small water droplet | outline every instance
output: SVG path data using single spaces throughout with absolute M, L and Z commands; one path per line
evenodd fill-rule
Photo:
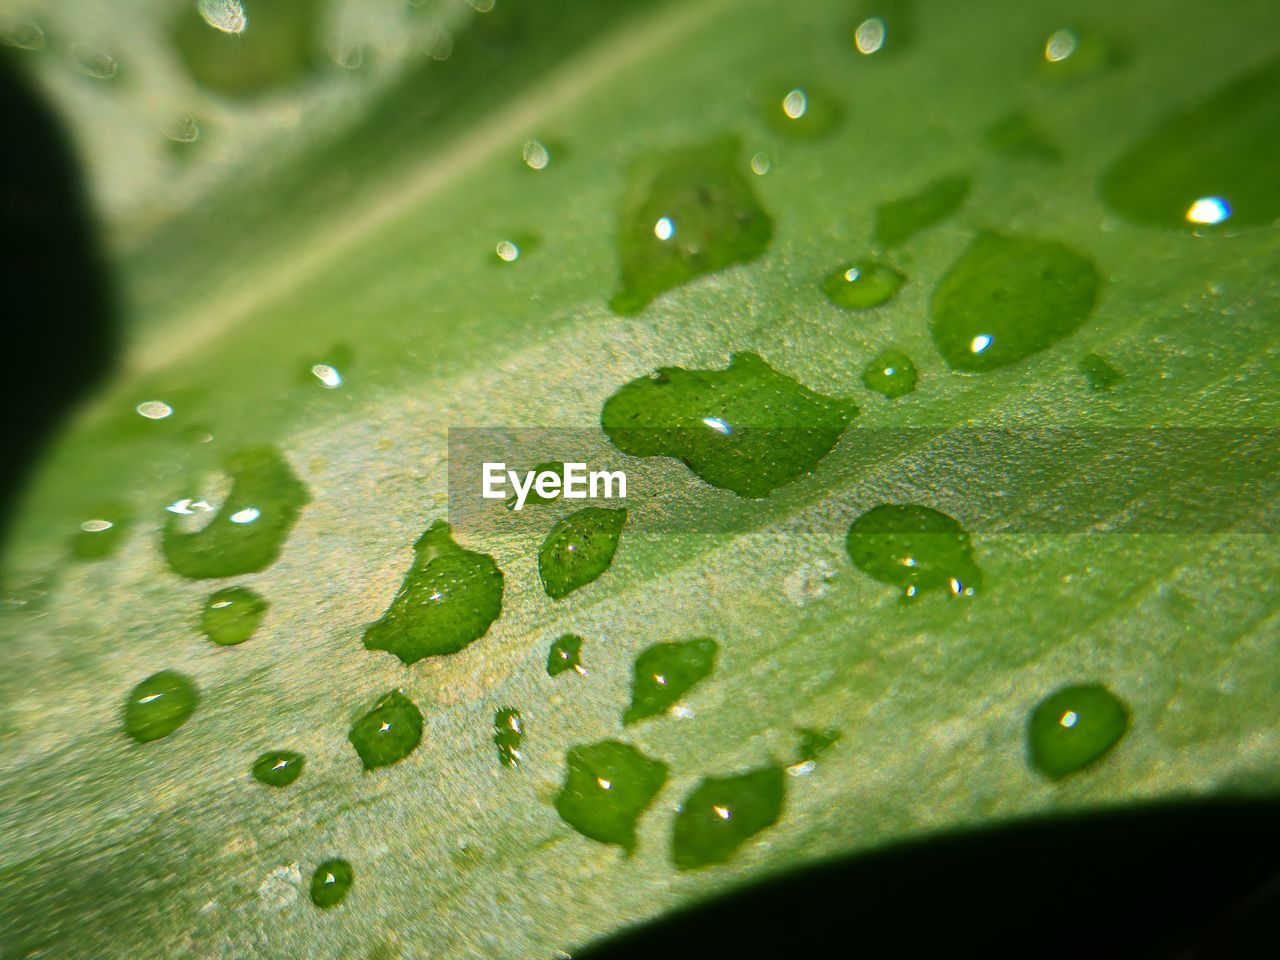
M 1124 374 L 1102 357 L 1095 353 L 1089 353 L 1080 359 L 1079 368 L 1086 380 L 1091 390 L 1095 392 L 1105 392 L 1110 390 L 1123 379 Z
M 622 722 L 626 725 L 667 712 L 690 690 L 713 672 L 719 645 L 711 638 L 700 637 L 688 640 L 655 644 L 641 653 L 635 663 L 630 707 L 623 713 Z
M 200 128 L 196 120 L 188 115 L 184 115 L 161 127 L 161 131 L 165 137 L 176 144 L 187 144 L 195 142 L 200 137 Z
M 275 787 L 285 787 L 295 782 L 302 773 L 305 763 L 305 757 L 297 752 L 285 750 L 265 752 L 257 758 L 252 767 L 252 776 L 261 783 Z
M 952 176 L 936 180 L 917 193 L 880 205 L 877 209 L 873 240 L 886 251 L 898 246 L 917 234 L 953 216 L 963 205 L 968 196 L 971 185 L 968 176 Z
M 523 161 L 528 168 L 535 171 L 545 170 L 551 161 L 551 153 L 545 144 L 537 140 L 529 140 L 523 145 L 522 152 Z
M 552 643 L 547 658 L 546 668 L 548 675 L 555 677 L 571 669 L 580 675 L 585 675 L 586 671 L 581 664 L 581 647 L 585 639 L 575 634 L 564 634 Z
M 132 511 L 124 504 L 106 504 L 95 509 L 91 517 L 81 522 L 78 529 L 71 539 L 71 553 L 77 560 L 98 560 L 109 556 L 117 550 L 131 525 Z
M 857 25 L 854 36 L 855 46 L 860 54 L 869 55 L 879 52 L 883 48 L 887 33 L 887 29 L 884 19 L 880 17 L 869 17 Z
M 939 351 L 951 369 L 974 372 L 989 371 L 1023 359 L 1052 346 L 1078 329 L 1094 308 L 1100 278 L 1091 261 L 1060 242 L 982 232 L 941 279 L 932 297 L 930 331 Z
M 864 369 L 862 376 L 863 383 L 870 390 L 877 392 L 890 399 L 896 399 L 907 395 L 915 391 L 917 380 L 917 371 L 915 365 L 908 356 L 898 350 L 886 350 L 876 356 Z
M 6 19 L 0 26 L 0 43 L 15 48 L 32 51 L 41 49 L 46 41 L 45 33 L 39 24 L 32 20 L 17 19 L 13 20 Z
M 637 314 L 657 296 L 704 275 L 756 259 L 765 250 L 772 234 L 772 221 L 759 204 L 740 165 L 740 147 L 736 140 L 726 139 L 645 158 L 633 173 L 632 188 L 623 204 L 618 243 L 621 271 L 620 289 L 609 303 L 614 312 L 625 315 Z
M 1120 45 L 1099 33 L 1070 27 L 1064 27 L 1052 31 L 1045 39 L 1042 49 L 1041 68 L 1045 76 L 1053 80 L 1072 81 L 1092 77 L 1123 61 L 1123 52 Z
M 847 30 L 854 50 L 862 57 L 876 56 L 878 60 L 907 48 L 914 32 L 915 0 L 871 0 L 856 5 Z
M 506 708 L 496 711 L 494 718 L 494 733 L 493 741 L 497 747 L 500 761 L 503 766 L 516 766 L 523 760 L 520 749 L 525 733 L 523 719 L 519 711 L 512 708 Z
M 661 762 L 646 756 L 630 745 L 616 741 L 604 741 L 599 743 L 571 748 L 566 755 L 566 779 L 554 802 L 561 818 L 576 831 L 593 840 L 620 846 L 629 853 L 635 850 L 635 831 L 639 818 L 650 805 L 667 780 L 667 766 Z
M 372 709 L 354 722 L 348 736 L 361 760 L 366 771 L 393 764 L 403 759 L 416 749 L 421 741 L 424 724 L 423 717 L 417 706 L 400 691 L 394 689 L 379 699 Z
M 773 369 L 756 353 L 735 354 L 726 370 L 702 370 L 668 367 L 627 383 L 605 402 L 601 416 L 602 427 L 616 448 L 634 457 L 665 456 L 682 460 L 703 482 L 755 499 L 814 470 L 858 412 L 855 403 L 818 394 Z
M 685 798 L 674 821 L 671 852 L 673 862 L 678 870 L 690 870 L 723 863 L 730 859 L 745 842 L 777 822 L 785 800 L 786 782 L 783 770 L 775 764 L 722 778 L 707 777 Z
M 994 153 L 1011 158 L 1047 162 L 1057 161 L 1061 155 L 1061 149 L 1041 132 L 1028 115 L 1022 111 L 1014 111 L 998 120 L 984 131 L 984 140 L 988 148 Z
M 901 587 L 908 598 L 915 598 L 920 591 L 940 589 L 953 596 L 972 596 L 981 585 L 981 573 L 972 558 L 968 535 L 957 521 L 940 511 L 916 504 L 886 505 L 869 509 L 853 522 L 847 536 L 847 549 L 855 567 L 881 582 Z
M 76 70 L 83 75 L 98 80 L 112 80 L 118 75 L 119 67 L 114 57 L 106 49 L 80 44 L 73 44 L 69 50 L 69 55 Z
M 839 123 L 842 111 L 837 101 L 819 88 L 809 85 L 783 84 L 764 89 L 757 97 L 759 109 L 770 127 L 795 139 L 812 139 L 826 135 Z
M 772 161 L 769 155 L 761 150 L 751 156 L 750 165 L 753 173 L 758 176 L 762 176 L 768 173 L 772 168 Z
M 829 273 L 823 281 L 823 291 L 833 304 L 845 309 L 858 310 L 870 309 L 882 305 L 892 299 L 906 282 L 907 277 L 886 263 L 869 259 L 864 259 L 854 263 L 842 265 Z
M 350 863 L 343 859 L 335 858 L 324 861 L 318 865 L 313 874 L 310 885 L 310 896 L 313 903 L 317 906 L 325 909 L 334 907 L 341 903 L 350 891 L 354 881 L 354 871 Z
M 124 730 L 136 741 L 146 743 L 167 737 L 188 721 L 198 705 L 199 695 L 194 682 L 183 674 L 168 669 L 151 675 L 135 686 L 127 699 L 124 712 Z
M 173 415 L 173 409 L 168 403 L 158 400 L 149 400 L 138 404 L 135 409 L 140 416 L 148 420 L 163 420 Z
M 367 649 L 388 651 L 408 665 L 429 656 L 441 656 L 456 653 L 484 635 L 501 613 L 504 577 L 490 555 L 466 550 L 453 541 L 450 524 L 436 520 L 414 544 L 414 561 L 395 597 L 382 617 L 366 629 L 362 640 Z
M 201 631 L 214 643 L 227 646 L 240 644 L 252 637 L 268 607 L 268 602 L 249 588 L 234 586 L 217 591 L 205 601 L 201 623 Z
M 239 0 L 199 0 L 198 7 L 200 14 L 210 26 L 224 33 L 233 34 L 243 33 L 248 24 L 244 11 Z
M 1110 750 L 1125 734 L 1129 725 L 1129 714 L 1123 703 L 1104 686 L 1097 684 L 1084 684 L 1064 687 L 1043 700 L 1030 714 L 1027 731 L 1027 750 L 1030 764 L 1041 773 L 1053 779 L 1062 778 L 1095 762 Z
M 539 576 L 548 596 L 557 600 L 600 577 L 611 565 L 627 515 L 626 508 L 616 509 L 590 507 L 575 512 L 557 522 L 541 545 L 538 558 Z

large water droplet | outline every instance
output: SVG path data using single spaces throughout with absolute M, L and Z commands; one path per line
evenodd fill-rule
M 351 889 L 354 879 L 354 870 L 348 861 L 338 858 L 333 858 L 322 862 L 316 868 L 310 883 L 310 898 L 315 905 L 322 908 L 332 908 L 341 903 Z
M 981 584 L 981 573 L 972 558 L 968 535 L 957 521 L 940 511 L 916 504 L 877 506 L 859 516 L 852 524 L 847 536 L 847 549 L 855 566 L 877 580 L 903 588 L 907 597 L 915 597 L 921 590 L 942 589 L 954 596 L 971 596 Z
M 648 808 L 667 779 L 667 766 L 660 761 L 647 757 L 630 745 L 615 741 L 606 741 L 595 744 L 575 747 L 566 753 L 566 779 L 554 803 L 560 817 L 575 830 L 592 840 L 621 846 L 629 853 L 634 850 L 636 825 L 642 813 Z
M 255 779 L 264 784 L 275 787 L 285 787 L 295 782 L 301 774 L 305 765 L 305 756 L 294 751 L 278 750 L 264 753 L 257 758 L 252 767 L 252 774 Z
M 1077 330 L 1095 306 L 1099 277 L 1091 261 L 1058 241 L 984 233 L 979 235 L 939 282 L 931 301 L 931 334 L 943 358 L 952 369 L 975 372 L 992 370 L 1026 358 L 1051 346 Z
M 679 870 L 695 869 L 726 862 L 749 839 L 777 822 L 782 810 L 786 789 L 784 772 L 780 767 L 772 765 L 724 778 L 706 778 L 686 797 L 675 819 L 672 837 L 672 860 Z
M 898 246 L 916 234 L 949 218 L 961 208 L 970 191 L 970 179 L 965 176 L 953 176 L 934 181 L 919 192 L 881 205 L 877 209 L 873 240 L 885 250 Z
M 759 203 L 746 177 L 737 140 L 724 139 L 646 159 L 633 174 L 633 187 L 623 202 L 618 241 L 621 272 L 620 289 L 609 303 L 614 312 L 626 315 L 639 313 L 654 297 L 704 275 L 753 260 L 765 251 L 772 233 L 772 222 Z
M 581 509 L 558 521 L 546 537 L 539 551 L 538 562 L 540 579 L 548 595 L 554 599 L 560 599 L 601 576 L 611 565 L 627 515 L 626 509 L 592 508 Z
M 388 651 L 408 665 L 425 657 L 454 654 L 484 635 L 501 613 L 504 582 L 503 574 L 488 554 L 470 551 L 455 544 L 448 523 L 436 520 L 414 544 L 414 561 L 395 597 L 382 617 L 366 629 L 362 640 L 367 649 Z
M 896 399 L 907 395 L 915 391 L 917 380 L 917 371 L 915 365 L 908 356 L 898 350 L 885 350 L 872 359 L 864 369 L 862 376 L 863 383 L 870 390 L 877 392 L 890 399 Z
M 124 726 L 127 733 L 138 742 L 148 742 L 167 737 L 187 722 L 197 708 L 199 697 L 197 689 L 192 679 L 176 671 L 164 670 L 152 675 L 135 686 L 127 699 L 124 712 Z
M 567 671 L 572 670 L 583 676 L 586 672 L 581 663 L 581 647 L 585 639 L 575 634 L 564 634 L 552 643 L 548 655 L 546 666 L 547 674 L 554 677 Z
M 1029 761 L 1036 770 L 1053 779 L 1064 777 L 1093 763 L 1110 750 L 1125 734 L 1129 725 L 1129 716 L 1124 704 L 1101 684 L 1083 684 L 1062 688 L 1043 700 L 1030 714 L 1027 731 L 1027 745 Z
M 853 401 L 831 398 L 810 390 L 773 369 L 755 353 L 734 354 L 727 370 L 690 370 L 671 366 L 627 383 L 604 404 L 601 417 L 603 429 L 618 449 L 632 456 L 668 456 L 681 460 L 706 483 L 755 499 L 814 470 L 823 457 L 830 451 L 858 410 Z
M 520 749 L 525 734 L 523 717 L 517 709 L 505 708 L 497 711 L 494 717 L 494 734 L 493 741 L 497 748 L 501 764 L 505 766 L 517 766 L 522 760 Z
M 1168 116 L 1110 166 L 1101 183 L 1102 200 L 1117 214 L 1138 224 L 1212 232 L 1213 228 L 1268 226 L 1280 219 L 1280 59 L 1235 81 L 1201 103 Z
M 366 770 L 394 764 L 410 754 L 420 744 L 424 723 L 422 714 L 415 704 L 398 690 L 393 690 L 379 699 L 372 709 L 354 722 L 348 736 Z
M 691 688 L 712 674 L 719 647 L 714 639 L 704 637 L 681 641 L 655 644 L 641 653 L 635 663 L 630 707 L 622 714 L 623 725 L 668 712 Z
M 823 282 L 824 293 L 832 303 L 845 309 L 862 310 L 880 306 L 892 299 L 906 282 L 907 277 L 884 262 L 870 259 L 863 259 L 856 262 L 838 267 L 826 276 Z
M 260 571 L 275 561 L 302 507 L 311 499 L 278 451 L 268 446 L 241 450 L 226 461 L 225 469 L 233 483 L 224 503 L 203 529 L 184 533 L 182 521 L 197 512 L 210 513 L 208 500 L 193 494 L 177 499 L 169 507 L 162 538 L 162 550 L 173 572 L 191 579 L 222 578 Z
M 217 644 L 227 646 L 243 643 L 253 635 L 268 607 L 268 603 L 257 593 L 247 588 L 236 586 L 217 591 L 207 599 L 202 612 L 201 629 L 210 640 Z

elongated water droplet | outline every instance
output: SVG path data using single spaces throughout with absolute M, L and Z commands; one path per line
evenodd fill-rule
M 704 637 L 681 641 L 655 644 L 641 653 L 635 662 L 631 704 L 621 717 L 624 725 L 667 712 L 691 689 L 713 672 L 718 646 L 714 639 Z
M 635 832 L 639 817 L 648 808 L 667 780 L 667 766 L 661 762 L 646 756 L 630 745 L 615 741 L 605 741 L 596 744 L 574 747 L 566 753 L 566 779 L 555 801 L 556 810 L 562 819 L 576 831 L 593 840 L 620 846 L 629 853 L 635 850 Z
M 725 862 L 749 839 L 776 823 L 782 811 L 786 790 L 785 775 L 780 767 L 771 765 L 724 778 L 706 777 L 684 800 L 674 822 L 671 853 L 674 864 L 680 870 L 696 869 Z
M 907 395 L 915 391 L 917 380 L 917 370 L 910 358 L 897 350 L 886 350 L 876 356 L 864 369 L 862 376 L 863 383 L 870 390 L 877 392 L 890 399 L 896 399 Z
M 921 591 L 941 589 L 953 596 L 970 596 L 981 586 L 981 573 L 972 558 L 968 535 L 956 520 L 937 510 L 916 504 L 877 506 L 859 516 L 850 527 L 847 538 L 847 549 L 855 566 L 877 580 L 903 588 L 907 597 L 915 597 Z
M 264 784 L 275 787 L 285 787 L 295 782 L 304 770 L 305 758 L 302 754 L 292 751 L 278 750 L 264 753 L 255 760 L 252 769 L 252 774 L 255 779 Z
M 1196 106 L 1172 113 L 1122 155 L 1107 171 L 1101 182 L 1101 198 L 1114 212 L 1131 221 L 1148 226 L 1193 230 L 1203 235 L 1231 228 L 1271 226 L 1280 218 L 1280 58 L 1259 70 L 1239 78 Z
M 842 113 L 839 103 L 822 89 L 809 84 L 792 84 L 775 85 L 757 93 L 757 108 L 769 126 L 779 132 L 796 139 L 811 139 L 825 136 L 839 124 Z
M 310 885 L 310 898 L 316 906 L 327 909 L 337 906 L 346 897 L 354 882 L 354 871 L 350 863 L 343 859 L 335 858 L 324 861 L 316 867 Z
M 1037 771 L 1053 779 L 1062 778 L 1093 763 L 1109 751 L 1125 734 L 1129 725 L 1128 712 L 1123 703 L 1104 686 L 1097 684 L 1083 684 L 1062 688 L 1043 700 L 1030 714 L 1027 731 L 1028 760 Z
M 870 309 L 882 305 L 892 299 L 906 282 L 907 277 L 886 263 L 867 258 L 855 262 L 843 265 L 835 269 L 824 278 L 823 287 L 825 294 L 832 303 L 845 309 L 858 310 Z
M 953 216 L 963 205 L 970 190 L 970 179 L 966 176 L 953 176 L 934 181 L 919 192 L 881 205 L 877 208 L 874 241 L 885 250 L 898 246 L 917 234 Z
M 773 369 L 755 353 L 734 354 L 727 370 L 689 370 L 671 366 L 627 383 L 604 404 L 601 417 L 603 429 L 618 450 L 633 456 L 665 456 L 679 459 L 706 483 L 755 499 L 814 470 L 839 439 L 858 409 L 852 401 L 828 397 L 810 390 Z
M 354 722 L 348 736 L 366 770 L 394 764 L 410 754 L 420 744 L 424 723 L 422 715 L 417 706 L 400 691 L 394 689 L 379 699 L 372 709 Z
M 191 679 L 177 671 L 165 670 L 152 675 L 135 686 L 127 699 L 124 712 L 124 726 L 127 733 L 138 742 L 148 742 L 167 737 L 187 722 L 196 709 L 199 699 L 197 688 Z
M 242 587 L 230 587 L 218 591 L 208 598 L 203 609 L 201 629 L 210 640 L 217 644 L 227 646 L 243 643 L 253 635 L 268 607 L 267 601 L 250 589 Z
M 500 761 L 503 766 L 516 766 L 523 760 L 520 749 L 525 733 L 523 719 L 519 711 L 512 708 L 504 708 L 495 712 L 493 741 L 497 748 Z
M 435 521 L 414 544 L 414 561 L 393 601 L 381 618 L 366 629 L 362 640 L 367 649 L 388 651 L 408 665 L 425 657 L 454 654 L 484 635 L 501 613 L 504 577 L 490 555 L 466 550 L 454 542 L 448 522 Z
M 191 579 L 220 578 L 260 571 L 275 561 L 300 511 L 311 498 L 278 451 L 268 446 L 240 450 L 225 463 L 233 485 L 220 508 L 204 528 L 194 532 L 183 532 L 180 521 L 202 502 L 207 513 L 209 504 L 194 491 L 170 504 L 162 538 L 162 550 L 173 572 Z
M 1026 113 L 1022 111 L 1015 111 L 1003 117 L 987 128 L 984 134 L 984 140 L 988 148 L 993 152 L 1010 158 L 1046 162 L 1058 160 L 1062 154 L 1060 148 L 1042 133 Z
M 1095 392 L 1105 392 L 1110 390 L 1123 379 L 1124 374 L 1102 357 L 1095 353 L 1090 353 L 1082 357 L 1078 365 L 1090 388 Z
M 564 634 L 552 643 L 548 655 L 546 666 L 547 674 L 554 677 L 572 669 L 580 675 L 585 675 L 585 670 L 581 665 L 581 647 L 585 639 L 575 634 Z
M 90 517 L 81 522 L 71 541 L 71 553 L 76 559 L 89 561 L 102 559 L 111 555 L 119 548 L 131 525 L 133 513 L 125 504 L 105 504 L 94 510 Z
M 1091 261 L 1063 244 L 1050 240 L 985 233 L 979 235 L 943 277 L 932 295 L 930 332 L 943 358 L 952 369 L 975 372 L 988 371 L 1016 362 L 1050 347 L 1077 330 L 1094 308 L 1100 279 Z
M 661 294 L 704 275 L 754 260 L 765 251 L 772 234 L 772 222 L 760 205 L 745 174 L 738 141 L 723 139 L 646 159 L 634 172 L 632 189 L 623 203 L 618 239 L 621 273 L 620 288 L 609 304 L 617 314 L 638 314 L 648 303 Z
M 615 509 L 590 507 L 573 513 L 557 522 L 544 541 L 539 552 L 539 575 L 547 595 L 557 600 L 600 577 L 611 565 L 627 515 L 626 508 Z

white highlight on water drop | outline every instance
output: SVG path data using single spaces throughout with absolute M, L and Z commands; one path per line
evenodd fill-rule
M 1229 206 L 1224 199 L 1215 196 L 1199 198 L 1190 206 L 1185 215 L 1187 221 L 1196 224 L 1209 225 L 1221 223 L 1230 217 L 1231 211 Z
M 198 7 L 200 14 L 211 27 L 228 34 L 242 34 L 247 27 L 248 22 L 239 0 L 199 0 Z
M 674 225 L 672 221 L 669 217 L 662 217 L 655 223 L 654 230 L 655 236 L 660 240 L 665 241 L 670 239 L 674 234 Z

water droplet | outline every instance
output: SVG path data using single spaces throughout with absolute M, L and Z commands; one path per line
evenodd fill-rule
M 535 234 L 521 233 L 499 240 L 495 246 L 493 252 L 495 262 L 501 265 L 515 263 L 540 245 L 540 240 Z
M 875 59 L 880 59 L 892 52 L 899 52 L 907 47 L 914 31 L 914 0 L 871 0 L 857 5 L 848 29 L 854 50 L 863 57 L 878 55 Z
M 124 727 L 129 736 L 139 742 L 149 742 L 167 737 L 187 722 L 197 707 L 199 696 L 194 681 L 177 671 L 163 670 L 150 676 L 135 686 L 127 699 L 124 712 Z
M 345 344 L 340 343 L 332 346 L 321 355 L 314 355 L 302 363 L 299 378 L 301 382 L 313 386 L 317 384 L 326 390 L 336 390 L 347 384 L 346 376 L 354 362 L 354 354 L 350 347 Z
M 757 97 L 759 109 L 769 126 L 778 131 L 796 139 L 810 139 L 820 137 L 830 132 L 838 123 L 842 114 L 839 104 L 822 90 L 809 85 L 784 84 L 772 87 L 761 92 Z
M 112 80 L 118 75 L 118 63 L 108 51 L 103 48 L 74 43 L 68 51 L 74 68 L 83 75 L 98 80 Z
M 175 144 L 189 144 L 195 142 L 200 137 L 200 127 L 196 120 L 188 115 L 183 115 L 162 126 L 161 131 L 164 136 Z
M 225 469 L 233 485 L 219 509 L 204 527 L 194 532 L 184 531 L 182 517 L 193 512 L 211 513 L 209 501 L 195 495 L 179 498 L 168 509 L 161 546 L 172 571 L 189 579 L 222 578 L 260 571 L 275 561 L 301 510 L 310 500 L 307 490 L 297 479 L 278 450 L 268 446 L 240 450 L 226 461 Z
M 243 33 L 247 26 L 247 20 L 242 7 L 238 0 L 199 0 L 198 7 L 200 14 L 209 25 L 222 32 L 232 34 L 238 34 Z
M 36 21 L 19 19 L 15 20 L 6 19 L 0 26 L 0 42 L 7 46 L 32 51 L 41 49 L 46 41 L 45 33 Z
M 853 402 L 818 394 L 773 369 L 755 353 L 734 354 L 727 370 L 690 370 L 671 366 L 627 383 L 606 401 L 600 417 L 604 431 L 619 450 L 634 457 L 665 456 L 679 459 L 705 482 L 749 498 L 762 498 L 775 489 L 813 471 L 835 444 L 858 410 Z
M 110 504 L 97 507 L 91 517 L 81 522 L 71 541 L 71 553 L 77 560 L 97 560 L 110 556 L 119 548 L 131 524 L 132 514 L 128 507 L 122 504 Z
M 827 275 L 823 282 L 824 293 L 832 303 L 845 309 L 862 310 L 880 306 L 892 299 L 905 283 L 907 278 L 888 264 L 870 259 L 863 259 L 837 268 Z
M 365 771 L 397 763 L 415 750 L 421 741 L 423 730 L 423 717 L 417 706 L 400 691 L 394 689 L 379 699 L 372 709 L 354 722 L 348 736 L 363 764 Z
M 953 176 L 936 180 L 917 193 L 880 205 L 877 209 L 873 240 L 886 251 L 898 246 L 918 233 L 936 225 L 954 215 L 963 205 L 970 191 L 970 179 L 966 176 Z
M 625 315 L 638 314 L 653 298 L 702 276 L 753 260 L 765 251 L 772 233 L 772 221 L 759 204 L 740 164 L 740 147 L 736 140 L 724 139 L 647 158 L 635 169 L 632 188 L 623 203 L 618 242 L 621 271 L 620 289 L 609 303 L 614 312 Z M 670 227 L 657 227 L 664 220 Z
M 351 864 L 344 859 L 334 858 L 325 861 L 318 865 L 312 877 L 310 885 L 310 896 L 313 903 L 320 908 L 332 908 L 341 903 L 350 890 L 354 880 L 354 872 Z
M 862 374 L 863 383 L 870 390 L 877 392 L 890 399 L 896 399 L 912 393 L 915 389 L 917 381 L 917 371 L 915 365 L 907 355 L 895 350 L 885 350 L 868 363 Z
M 546 667 L 548 675 L 554 677 L 572 669 L 580 675 L 585 675 L 585 670 L 581 665 L 581 648 L 584 638 L 574 634 L 564 634 L 552 643 L 548 655 Z
M 815 728 L 801 728 L 797 730 L 798 738 L 797 756 L 800 763 L 812 763 L 817 761 L 820 756 L 832 748 L 841 738 L 841 732 L 834 728 L 819 730 Z
M 620 846 L 629 853 L 634 851 L 636 826 L 640 816 L 648 808 L 667 780 L 667 767 L 662 762 L 649 758 L 630 745 L 615 741 L 605 741 L 596 744 L 574 747 L 566 753 L 566 779 L 555 801 L 556 810 L 562 819 L 576 831 L 593 840 Z
M 940 511 L 916 504 L 878 506 L 864 513 L 853 522 L 847 536 L 847 548 L 854 566 L 880 582 L 902 587 L 907 597 L 914 598 L 922 590 L 941 589 L 953 596 L 972 596 L 981 585 L 981 573 L 972 558 L 968 535 L 957 521 Z
M 768 173 L 772 167 L 772 161 L 769 155 L 762 151 L 758 151 L 751 157 L 750 166 L 753 173 L 758 176 L 762 176 Z
M 243 643 L 253 635 L 268 607 L 267 601 L 250 589 L 236 586 L 219 590 L 209 597 L 204 605 L 200 630 L 214 643 L 227 646 Z
M 546 145 L 537 140 L 530 140 L 525 143 L 522 150 L 522 154 L 525 165 L 531 170 L 540 171 L 545 169 L 551 162 L 551 154 Z
M 429 656 L 441 656 L 456 653 L 484 635 L 501 613 L 504 577 L 490 555 L 466 550 L 454 542 L 448 522 L 435 521 L 414 544 L 414 561 L 395 597 L 382 617 L 366 629 L 362 640 L 367 649 L 388 651 L 408 665 Z
M 1041 132 L 1025 112 L 1015 111 L 1006 115 L 986 129 L 983 140 L 992 152 L 1011 158 L 1049 162 L 1058 160 L 1062 154 L 1060 148 Z
M 285 787 L 295 782 L 302 773 L 305 763 L 305 757 L 300 753 L 284 750 L 265 752 L 257 758 L 252 767 L 252 774 L 255 779 L 264 784 L 275 787 Z
M 581 509 L 558 521 L 545 539 L 539 551 L 539 577 L 549 597 L 559 599 L 600 577 L 611 565 L 627 515 L 626 509 L 591 508 Z
M 655 644 L 641 653 L 635 662 L 631 704 L 622 717 L 623 724 L 627 725 L 649 717 L 667 713 L 691 688 L 712 674 L 719 647 L 714 639 L 704 637 L 681 641 Z
M 511 708 L 497 710 L 494 717 L 495 734 L 492 741 L 497 745 L 500 762 L 505 766 L 516 766 L 522 761 L 520 747 L 525 734 L 523 720 L 519 711 Z
M 1053 80 L 1074 81 L 1091 77 L 1123 61 L 1123 52 L 1120 46 L 1112 40 L 1098 33 L 1066 27 L 1052 31 L 1046 38 L 1042 50 L 1041 68 L 1045 76 Z
M 326 5 L 309 0 L 279 0 L 251 5 L 251 20 L 238 0 L 204 0 L 186 4 L 184 12 L 173 20 L 170 35 L 180 57 L 194 79 L 205 88 L 233 96 L 250 96 L 288 85 L 323 65 L 327 58 L 321 28 L 325 19 Z
M 1079 369 L 1084 376 L 1091 390 L 1095 392 L 1105 392 L 1110 390 L 1123 379 L 1124 374 L 1102 357 L 1095 353 L 1090 353 L 1081 358 L 1079 365 Z
M 1280 58 L 1230 83 L 1199 104 L 1169 114 L 1111 166 L 1100 183 L 1103 201 L 1120 216 L 1143 225 L 1188 230 L 1204 234 L 1219 233 L 1229 227 L 1267 227 L 1280 220 L 1280 164 L 1273 161 L 1280 153 Z
M 142 417 L 148 420 L 165 420 L 173 414 L 173 409 L 168 403 L 158 400 L 140 402 L 135 408 L 136 412 Z
M 1095 306 L 1099 277 L 1091 261 L 1063 244 L 1050 240 L 985 233 L 979 235 L 940 281 L 932 297 L 930 332 L 944 360 L 952 369 L 976 372 L 992 370 L 1041 352 L 1077 330 Z
M 705 778 L 684 800 L 674 822 L 672 838 L 672 860 L 679 870 L 696 869 L 726 862 L 749 839 L 777 822 L 782 810 L 786 789 L 784 772 L 780 767 L 772 765 L 722 778 Z
M 1043 700 L 1030 714 L 1027 731 L 1028 762 L 1039 772 L 1053 779 L 1062 778 L 1093 763 L 1109 751 L 1125 734 L 1129 725 L 1129 716 L 1124 704 L 1105 687 L 1098 684 L 1083 684 L 1062 688 Z
M 882 17 L 869 17 L 857 25 L 854 36 L 855 46 L 860 54 L 869 55 L 879 52 L 883 47 L 887 34 L 887 27 Z

